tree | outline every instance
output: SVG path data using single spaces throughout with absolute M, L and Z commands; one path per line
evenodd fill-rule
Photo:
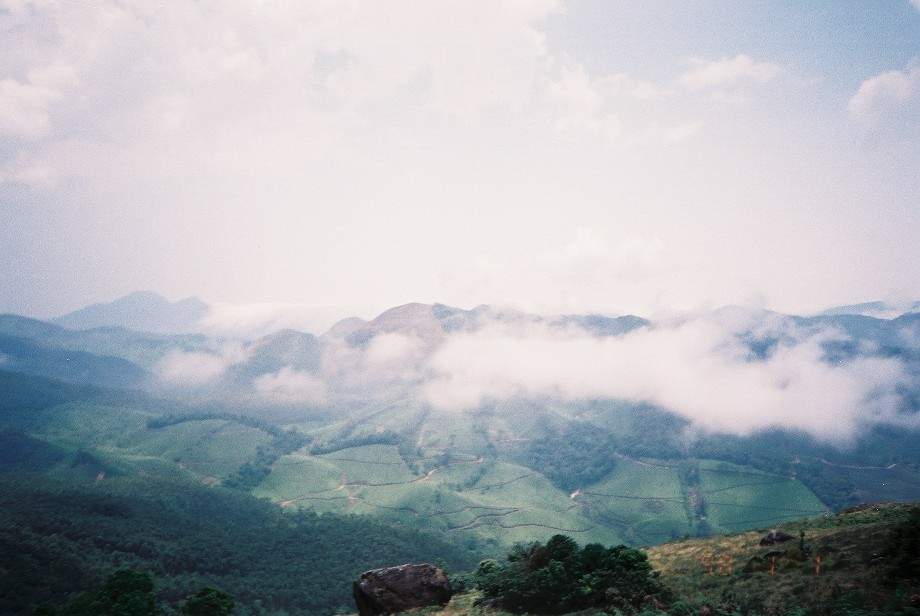
M 215 588 L 205 587 L 186 600 L 181 613 L 188 616 L 227 616 L 232 614 L 235 604 L 234 599 L 228 594 Z
M 546 549 L 551 560 L 562 561 L 566 561 L 579 551 L 578 543 L 573 539 L 567 536 L 557 534 L 550 538 L 546 545 Z
M 153 581 L 149 574 L 126 569 L 117 571 L 109 576 L 100 590 L 81 593 L 61 611 L 66 616 L 156 616 L 160 613 L 156 605 Z
M 561 613 L 596 607 L 617 610 L 622 613 L 633 613 L 639 611 L 650 596 L 665 596 L 664 591 L 643 552 L 622 545 L 608 548 L 598 544 L 590 544 L 581 549 L 572 538 L 557 534 L 544 545 L 537 543 L 516 545 L 508 555 L 504 565 L 491 560 L 481 562 L 474 576 L 477 586 L 486 597 L 498 600 L 504 609 L 515 612 Z

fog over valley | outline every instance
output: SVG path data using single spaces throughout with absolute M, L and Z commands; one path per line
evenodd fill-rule
M 0 0 L 0 616 L 919 616 L 920 606 L 920 0 L 648 0 L 640 3 L 590 0 Z

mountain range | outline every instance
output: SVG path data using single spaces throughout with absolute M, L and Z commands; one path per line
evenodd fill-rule
M 154 490 L 204 489 L 199 498 L 225 492 L 266 500 L 280 512 L 355 514 L 365 521 L 439 535 L 471 559 L 563 531 L 583 543 L 651 545 L 686 536 L 705 536 L 761 527 L 862 502 L 920 499 L 920 448 L 916 446 L 920 395 L 920 314 L 909 312 L 887 320 L 839 311 L 804 317 L 731 307 L 659 321 L 634 316 L 540 315 L 482 306 L 467 310 L 439 304 L 405 304 L 370 319 L 346 318 L 319 335 L 288 329 L 248 339 L 211 336 L 193 326 L 206 306 L 194 299 L 174 304 L 145 293 L 46 322 L 16 315 L 0 315 L 0 452 L 0 473 L 29 474 L 31 485 L 60 481 L 85 489 Z
M 206 331 L 205 322 L 213 307 L 195 296 L 172 301 L 153 291 L 137 291 L 109 302 L 96 303 L 54 318 L 49 321 L 71 330 L 81 330 L 101 328 L 121 328 L 164 335 L 198 333 Z M 835 306 L 819 311 L 818 316 L 860 315 L 883 319 L 891 319 L 906 314 L 920 311 L 920 301 L 894 303 L 883 301 L 872 301 L 861 303 Z M 463 313 L 482 314 L 493 310 L 488 306 L 479 306 L 468 311 L 443 305 L 408 304 L 385 312 L 375 319 L 382 327 L 395 327 L 399 319 L 406 320 L 408 312 L 427 313 L 430 307 L 442 321 L 447 316 Z M 602 329 L 610 316 L 590 314 L 586 315 L 570 315 L 561 318 Z M 341 332 L 368 324 L 357 316 L 341 319 L 332 327 L 331 332 Z M 513 311 L 502 311 L 509 314 Z

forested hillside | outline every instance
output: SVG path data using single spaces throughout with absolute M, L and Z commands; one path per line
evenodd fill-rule
M 113 571 L 126 568 L 147 572 L 155 579 L 158 601 L 176 607 L 183 598 L 206 586 L 221 588 L 234 596 L 238 614 L 301 614 L 322 616 L 351 606 L 351 581 L 363 570 L 393 563 L 427 561 L 443 563 L 451 572 L 472 569 L 481 556 L 474 545 L 458 545 L 443 538 L 403 526 L 387 525 L 365 517 L 310 513 L 282 514 L 278 507 L 232 490 L 201 487 L 181 481 L 167 481 L 138 477 L 91 482 L 57 481 L 27 473 L 4 473 L 0 479 L 0 614 L 30 614 L 38 605 L 62 603 L 72 594 L 98 586 Z

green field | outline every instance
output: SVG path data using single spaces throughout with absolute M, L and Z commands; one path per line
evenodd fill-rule
M 620 536 L 585 516 L 580 505 L 530 469 L 505 462 L 489 462 L 480 457 L 454 455 L 424 473 L 415 474 L 404 464 L 396 446 L 371 445 L 344 449 L 333 453 L 315 456 L 300 453 L 279 459 L 264 482 L 254 491 L 256 495 L 269 498 L 285 506 L 316 510 L 371 514 L 457 535 L 472 535 L 493 543 L 504 545 L 541 538 L 563 531 L 592 540 L 609 542 L 619 540 Z
M 686 508 L 686 492 L 675 466 L 670 466 L 663 462 L 623 459 L 618 460 L 614 471 L 601 481 L 585 488 L 578 497 L 599 518 L 620 529 L 626 540 L 634 544 L 644 545 L 658 543 L 690 532 L 691 525 Z
M 761 472 L 754 469 L 712 460 L 704 460 L 699 463 L 700 489 L 705 503 L 706 515 L 710 525 L 716 532 L 732 532 L 753 527 L 775 524 L 794 519 L 822 514 L 827 511 L 823 503 L 797 479 Z
M 560 531 L 586 541 L 651 545 L 696 532 L 705 525 L 713 532 L 728 532 L 824 512 L 824 504 L 799 481 L 724 462 L 704 460 L 697 463 L 696 484 L 688 483 L 683 470 L 687 461 L 641 460 L 615 453 L 611 471 L 600 480 L 573 491 L 562 490 L 539 472 L 505 458 L 503 442 L 512 426 L 500 421 L 486 432 L 478 419 L 461 414 L 433 417 L 424 413 L 399 414 L 405 406 L 397 404 L 370 410 L 349 421 L 332 422 L 310 432 L 316 442 L 327 443 L 328 453 L 310 454 L 311 446 L 276 458 L 252 492 L 287 509 L 369 515 L 505 547 L 517 541 L 543 540 Z M 38 437 L 75 448 L 91 448 L 102 458 L 130 472 L 185 475 L 205 484 L 220 483 L 256 457 L 273 439 L 266 431 L 225 419 L 188 420 L 158 428 L 146 427 L 152 412 L 81 402 L 44 409 L 33 428 Z M 395 433 L 409 429 L 414 446 L 374 444 L 335 449 L 334 443 Z M 523 433 L 536 436 L 541 426 L 521 421 Z M 691 500 L 702 499 L 703 509 L 695 512 Z
M 544 540 L 561 531 L 585 542 L 653 545 L 688 535 L 718 534 L 771 525 L 825 512 L 827 506 L 797 477 L 718 460 L 640 458 L 620 451 L 612 441 L 587 459 L 602 470 L 572 489 L 544 469 L 565 471 L 565 464 L 585 464 L 585 456 L 571 463 L 565 456 L 578 453 L 578 445 L 554 449 L 553 442 L 603 432 L 601 419 L 624 427 L 622 414 L 594 415 L 585 410 L 552 408 L 538 418 L 525 403 L 508 403 L 487 413 L 433 413 L 405 400 L 377 405 L 332 418 L 285 423 L 282 428 L 263 420 L 200 412 L 153 428 L 149 422 L 174 412 L 150 402 L 141 405 L 89 399 L 54 405 L 27 413 L 5 415 L 0 428 L 21 430 L 70 453 L 56 468 L 66 474 L 71 463 L 87 476 L 142 475 L 186 478 L 209 486 L 237 480 L 246 469 L 248 480 L 239 487 L 291 511 L 303 510 L 366 515 L 504 548 L 518 541 Z M 917 487 L 917 474 L 910 466 L 874 467 L 822 466 L 830 477 L 851 482 L 856 493 L 909 497 Z M 277 444 L 283 429 L 296 430 L 306 444 L 279 450 Z M 522 457 L 527 451 L 548 455 L 550 459 Z M 540 442 L 542 449 L 527 449 Z

